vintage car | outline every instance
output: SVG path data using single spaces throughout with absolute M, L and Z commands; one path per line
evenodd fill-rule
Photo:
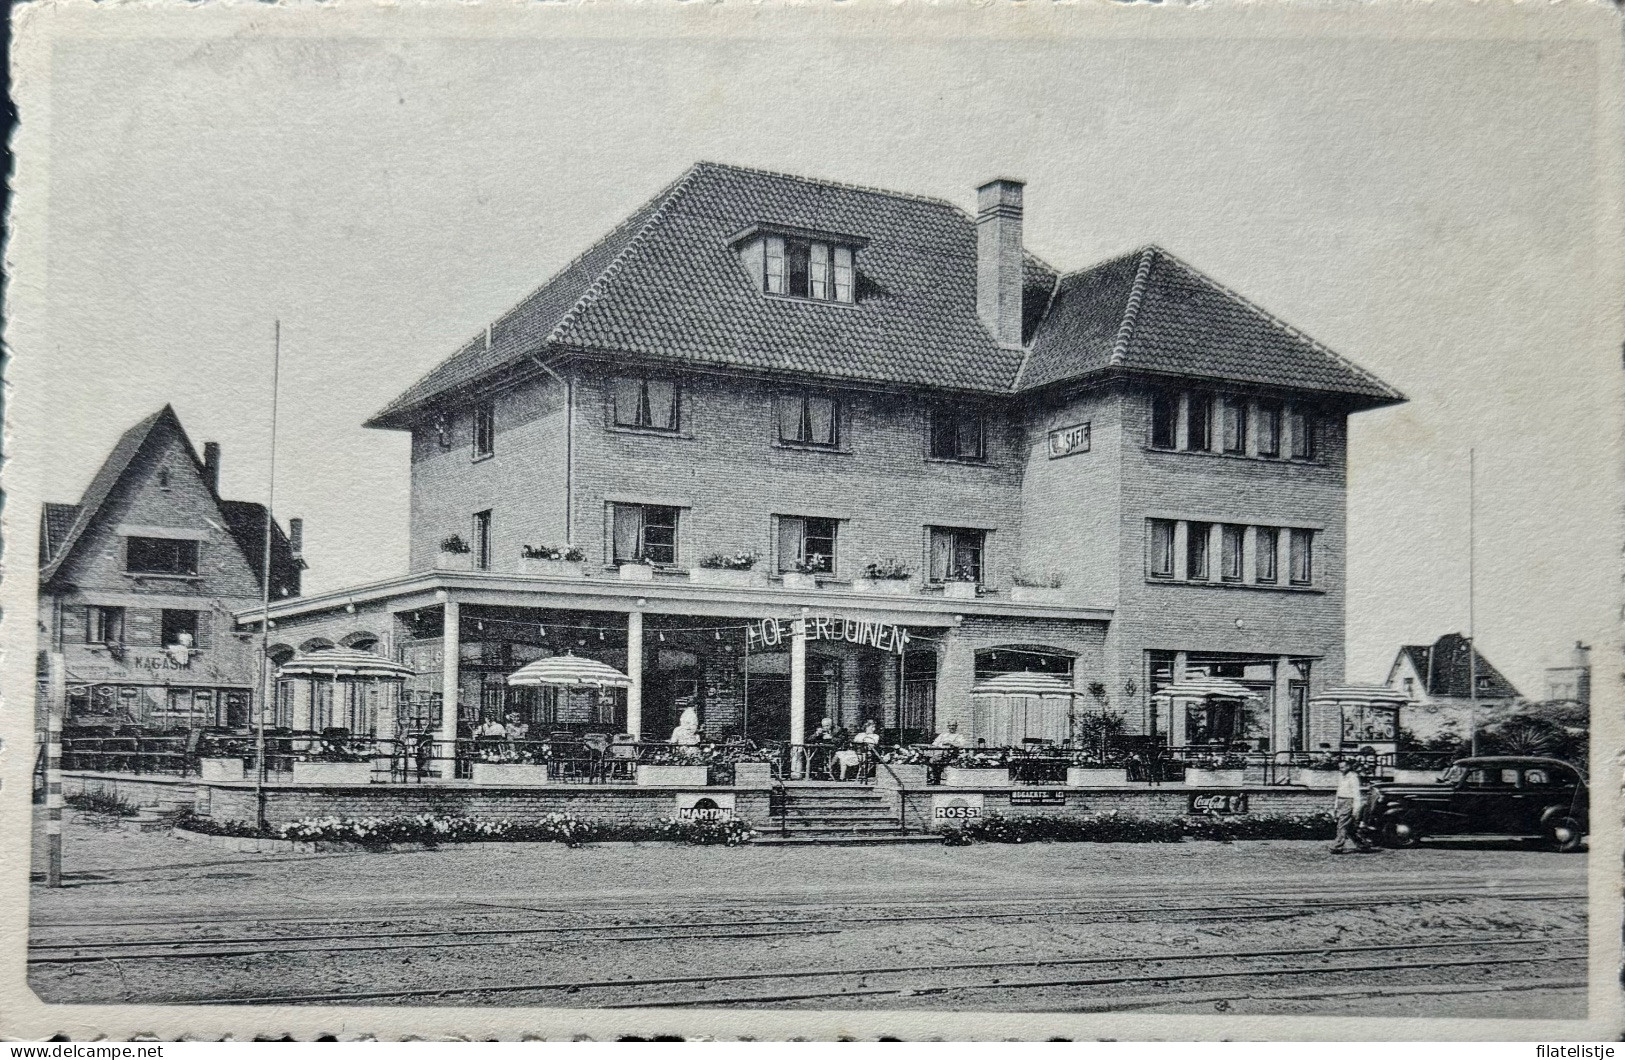
M 1411 847 L 1427 836 L 1462 835 L 1489 835 L 1511 837 L 1544 837 L 1554 849 L 1568 853 L 1580 849 L 1588 827 L 1588 793 L 1584 778 L 1576 768 L 1555 758 L 1509 756 L 1458 759 L 1431 784 L 1376 783 L 1363 807 L 1360 829 L 1388 847 Z

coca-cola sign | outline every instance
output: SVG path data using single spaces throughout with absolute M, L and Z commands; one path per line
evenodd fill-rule
M 1244 815 L 1248 813 L 1248 795 L 1244 793 L 1194 793 L 1189 796 L 1188 811 L 1190 815 L 1223 816 Z

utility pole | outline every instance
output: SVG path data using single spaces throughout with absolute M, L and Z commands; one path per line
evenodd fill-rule
M 269 644 L 269 614 L 274 506 L 280 358 L 280 319 L 273 322 L 273 372 L 271 398 L 271 420 L 268 491 L 262 544 L 261 589 L 262 606 L 259 653 L 259 706 L 255 720 L 255 773 L 256 825 L 262 830 L 267 828 L 265 786 L 267 776 L 266 716 L 271 705 L 271 677 L 268 652 Z
M 1476 465 L 1476 449 L 1469 448 L 1469 520 L 1468 547 L 1469 551 L 1468 618 L 1468 665 L 1470 708 L 1470 753 L 1476 757 L 1479 753 L 1479 714 L 1476 663 L 1475 585 L 1476 563 L 1475 537 Z

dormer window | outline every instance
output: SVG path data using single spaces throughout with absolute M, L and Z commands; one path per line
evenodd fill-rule
M 779 236 L 767 236 L 764 240 L 764 290 L 768 293 L 818 300 L 850 303 L 854 301 L 853 251 L 851 247 Z

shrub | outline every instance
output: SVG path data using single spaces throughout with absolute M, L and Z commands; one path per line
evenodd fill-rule
M 458 535 L 454 533 L 442 539 L 439 545 L 439 550 L 444 553 L 458 555 L 467 554 L 472 551 L 471 546 Z
M 138 815 L 139 811 L 138 807 L 125 801 L 116 794 L 103 791 L 92 791 L 66 795 L 63 802 L 68 806 L 82 811 L 120 817 L 132 817 Z
M 914 574 L 913 568 L 904 561 L 893 557 L 869 562 L 860 573 L 863 578 L 873 580 L 907 580 Z
M 585 553 L 581 548 L 574 546 L 549 545 L 535 546 L 529 544 L 522 546 L 522 557 L 529 559 L 537 559 L 557 561 L 580 562 L 585 560 Z
M 1330 813 L 1318 812 L 1309 814 L 1220 817 L 1188 817 L 1182 820 L 1185 834 L 1193 839 L 1225 841 L 1242 840 L 1308 840 L 1331 839 L 1336 835 L 1334 818 Z
M 971 821 L 944 833 L 944 843 L 953 847 L 978 842 L 1008 843 L 1051 842 L 1148 843 L 1174 843 L 1189 839 L 1227 842 L 1237 840 L 1328 840 L 1335 835 L 1335 821 L 1330 813 L 1286 815 L 1152 819 L 1120 814 L 1105 814 L 1076 818 L 1037 816 L 1006 817 L 995 813 Z
M 532 820 L 478 820 L 467 817 L 438 817 L 429 814 L 392 818 L 353 818 L 332 816 L 306 819 L 283 825 L 276 833 L 281 838 L 306 842 L 348 842 L 375 849 L 399 843 L 420 843 L 430 846 L 449 843 L 488 842 L 557 842 L 573 848 L 589 842 L 666 840 L 705 845 L 717 844 L 738 845 L 757 835 L 747 822 L 735 820 L 709 821 L 669 821 L 655 825 L 584 821 L 570 814 L 552 813 Z M 209 834 L 259 834 L 215 831 Z M 225 827 L 210 821 L 207 827 Z
M 747 822 L 735 818 L 682 820 L 673 818 L 667 821 L 663 829 L 665 838 L 694 845 L 719 845 L 736 846 L 749 842 L 758 834 Z
M 759 557 L 755 551 L 742 550 L 731 553 L 714 553 L 700 559 L 698 564 L 701 568 L 743 571 L 753 569 Z
M 187 813 L 176 819 L 175 827 L 191 832 L 207 835 L 249 838 L 259 838 L 274 837 L 272 833 L 245 822 L 233 820 L 220 821 Z

